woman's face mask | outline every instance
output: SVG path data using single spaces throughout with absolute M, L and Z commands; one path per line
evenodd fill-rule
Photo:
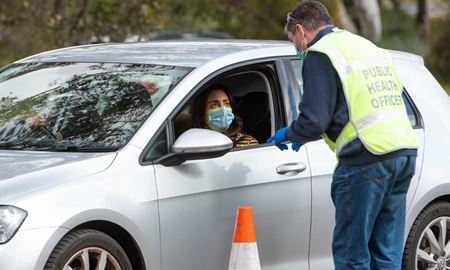
M 210 128 L 216 131 L 221 132 L 227 130 L 233 121 L 234 119 L 234 115 L 231 108 L 230 107 L 222 106 L 224 107 L 213 108 L 215 109 L 210 109 L 208 112 L 208 124 Z

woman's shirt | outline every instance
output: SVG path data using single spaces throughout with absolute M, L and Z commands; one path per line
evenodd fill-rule
M 233 141 L 234 148 L 235 147 L 239 148 L 248 146 L 257 145 L 258 143 L 258 141 L 253 137 L 249 135 L 245 134 L 241 132 L 238 132 L 237 134 L 229 138 Z

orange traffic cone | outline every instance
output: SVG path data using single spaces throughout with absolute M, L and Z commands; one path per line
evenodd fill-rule
M 252 215 L 252 211 L 250 207 L 238 207 L 234 235 L 230 257 L 229 266 L 228 270 L 261 270 L 260 264 L 254 228 Z

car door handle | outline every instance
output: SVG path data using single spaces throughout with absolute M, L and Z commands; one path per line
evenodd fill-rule
M 279 174 L 286 175 L 294 175 L 299 173 L 305 171 L 307 167 L 306 166 L 304 163 L 300 162 L 295 162 L 291 163 L 288 163 L 280 165 L 276 168 L 276 172 Z

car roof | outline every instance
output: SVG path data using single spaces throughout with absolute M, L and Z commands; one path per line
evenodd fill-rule
M 126 43 L 111 43 L 87 45 L 64 48 L 37 54 L 18 61 L 17 63 L 38 62 L 100 62 L 123 63 L 150 64 L 172 65 L 177 66 L 197 67 L 203 64 L 219 57 L 239 52 L 265 48 L 270 48 L 284 46 L 292 46 L 292 44 L 286 41 L 239 40 L 221 40 L 164 41 L 148 42 Z
M 79 62 L 98 63 L 98 62 L 111 63 L 157 64 L 162 65 L 193 67 L 198 67 L 217 58 L 239 52 L 260 53 L 258 49 L 281 48 L 285 55 L 286 50 L 291 51 L 294 56 L 293 44 L 287 41 L 220 39 L 209 39 L 207 40 L 189 40 L 140 42 L 132 43 L 109 43 L 85 45 L 58 49 L 33 55 L 18 61 L 15 63 L 42 62 Z M 418 63 L 424 65 L 423 57 L 414 54 L 398 51 L 388 50 L 394 58 Z

